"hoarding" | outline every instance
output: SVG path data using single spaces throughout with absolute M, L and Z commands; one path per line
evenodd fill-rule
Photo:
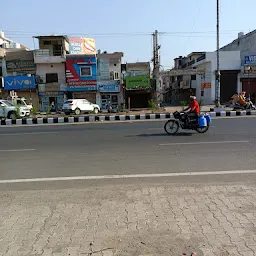
M 35 80 L 34 76 L 29 77 L 27 76 L 6 76 L 8 77 L 4 77 L 4 90 L 26 90 L 35 89 L 36 87 Z
M 96 51 L 95 40 L 91 38 L 82 38 L 84 37 L 77 38 L 71 37 L 73 38 L 69 38 L 69 42 L 70 54 L 96 54 Z
M 96 57 L 73 58 L 68 58 L 67 56 L 66 65 L 66 78 L 68 87 L 68 91 L 84 91 L 97 90 L 97 72 Z
M 126 77 L 126 89 L 146 89 L 151 87 L 150 81 L 150 77 L 148 76 L 130 76 Z

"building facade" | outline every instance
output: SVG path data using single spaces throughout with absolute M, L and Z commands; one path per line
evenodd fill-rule
M 125 81 L 125 91 L 126 101 L 129 108 L 147 108 L 149 104 L 149 99 L 150 101 L 153 97 L 153 90 L 150 77 L 150 63 L 148 62 L 138 62 L 134 63 L 127 63 L 125 66 L 125 71 L 124 75 Z
M 67 98 L 67 88 L 65 70 L 66 55 L 69 53 L 69 48 L 68 37 L 59 35 L 61 36 L 40 36 L 36 37 L 39 42 L 39 49 L 34 51 L 34 59 L 36 66 L 36 74 L 38 78 L 38 91 L 40 107 L 41 111 L 47 111 L 50 107 L 53 102 L 57 110 L 62 108 L 63 103 Z
M 109 105 L 111 105 L 113 109 L 123 109 L 124 97 L 122 82 L 122 77 L 121 66 L 123 54 L 122 52 L 108 53 L 106 52 L 102 53 L 98 50 L 97 59 L 97 72 L 98 76 L 97 85 L 98 90 L 97 99 L 97 104 L 101 107 L 103 112 L 107 110 Z
M 190 95 L 196 95 L 198 100 L 202 100 L 204 104 L 214 104 L 216 91 L 216 80 L 217 58 L 216 52 L 193 52 L 185 57 L 181 57 L 174 59 L 174 69 L 167 72 L 163 72 L 162 77 L 163 83 L 165 83 L 163 93 L 165 94 L 164 99 L 172 104 L 180 104 L 181 101 L 188 101 Z M 226 51 L 228 52 L 220 51 L 220 57 L 221 85 L 221 102 L 228 102 L 230 98 L 238 89 L 238 75 L 240 71 L 240 51 Z M 166 73 L 171 77 L 168 80 Z
M 240 51 L 241 62 L 240 71 L 238 75 L 238 79 L 239 83 L 237 88 L 238 92 L 245 91 L 247 92 L 247 95 L 250 95 L 252 101 L 256 104 L 256 63 L 255 59 L 256 53 L 256 30 L 255 30 L 247 34 L 240 32 L 235 40 L 221 48 L 220 51 Z

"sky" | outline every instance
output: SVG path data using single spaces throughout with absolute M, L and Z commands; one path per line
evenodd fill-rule
M 152 34 L 155 30 L 159 30 L 160 57 L 161 67 L 167 69 L 172 67 L 174 57 L 185 56 L 194 51 L 216 51 L 216 0 L 131 0 L 127 1 L 121 0 L 76 0 L 72 1 L 62 0 L 46 0 L 42 1 L 34 0 L 13 0 L 11 1 L 1 1 L 1 7 L 0 30 L 4 31 L 7 37 L 32 49 L 38 48 L 38 41 L 31 37 L 40 35 L 61 34 L 71 36 L 95 38 L 96 48 L 109 52 L 124 51 L 124 62 L 148 61 L 152 59 L 153 51 Z M 255 11 L 256 7 L 256 0 L 220 0 L 220 46 L 224 46 L 234 40 L 239 32 L 248 32 L 256 29 Z

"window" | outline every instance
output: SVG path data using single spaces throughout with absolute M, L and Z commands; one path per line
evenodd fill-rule
M 191 80 L 196 80 L 196 75 L 191 75 Z
M 53 83 L 58 82 L 58 74 L 56 73 L 49 73 L 47 74 L 46 75 L 46 83 Z
M 80 70 L 80 76 L 83 77 L 92 76 L 91 71 L 91 67 L 81 67 Z
M 51 41 L 44 41 L 43 44 L 46 45 L 51 45 Z
M 114 80 L 119 80 L 119 72 L 114 72 Z

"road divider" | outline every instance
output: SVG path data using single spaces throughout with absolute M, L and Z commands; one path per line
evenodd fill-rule
M 66 117 L 54 117 L 46 118 L 48 117 L 40 118 L 32 118 L 12 120 L 10 119 L 0 121 L 0 126 L 25 125 L 42 124 L 52 124 L 75 123 L 86 123 L 90 122 L 113 121 L 122 121 L 145 120 L 168 119 L 173 117 L 173 113 L 152 113 L 154 114 L 121 115 L 114 115 L 110 116 L 100 115 L 88 115 L 84 116 Z M 224 117 L 245 116 L 256 115 L 256 110 L 252 110 L 250 111 L 231 111 L 211 112 L 207 113 L 212 117 Z

